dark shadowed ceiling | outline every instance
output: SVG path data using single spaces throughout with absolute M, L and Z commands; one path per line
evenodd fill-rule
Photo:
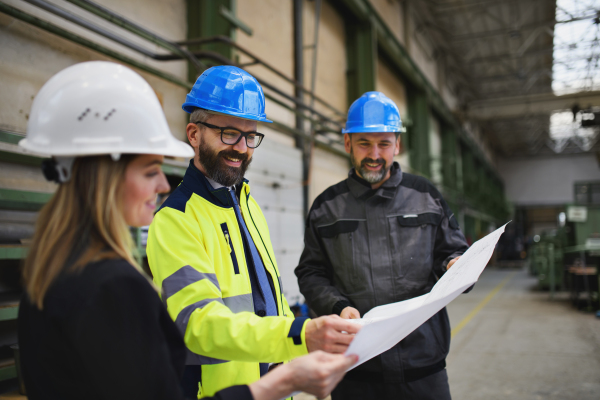
M 436 51 L 445 64 L 460 100 L 459 116 L 467 114 L 469 118 L 477 120 L 499 156 L 508 157 L 591 152 L 600 152 L 600 4 L 597 0 L 424 0 L 412 2 L 421 22 L 415 31 L 415 35 L 423 34 L 436 44 Z M 554 117 L 550 116 L 561 110 L 571 113 L 574 119 Z M 589 128 L 581 128 L 581 120 L 588 120 Z M 594 117 L 594 112 L 598 112 L 595 123 L 589 123 Z

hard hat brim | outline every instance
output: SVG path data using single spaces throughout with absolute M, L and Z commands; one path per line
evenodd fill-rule
M 185 112 L 190 114 L 197 108 L 199 108 L 211 111 L 221 115 L 230 116 L 243 119 L 256 121 L 260 122 L 273 123 L 273 121 L 268 119 L 266 117 L 260 117 L 252 114 L 246 113 L 241 113 L 233 111 L 220 109 L 218 110 L 210 105 L 201 104 L 197 102 L 186 102 L 182 104 L 182 108 Z
M 93 149 L 87 148 L 84 150 L 80 150 L 73 146 L 66 147 L 63 149 L 54 149 L 49 153 L 46 148 L 30 143 L 26 137 L 17 143 L 21 147 L 38 155 L 42 156 L 51 157 L 55 156 L 62 157 L 78 157 L 93 156 L 115 154 L 153 154 L 173 157 L 190 158 L 194 157 L 195 153 L 193 149 L 190 145 L 178 140 L 174 138 L 169 138 L 166 144 L 162 144 L 153 149 L 146 146 L 140 146 L 138 149 L 127 146 L 127 149 L 121 149 L 117 146 L 113 147 L 105 147 L 99 146 Z
M 383 125 L 375 125 L 377 126 L 363 127 L 359 127 L 347 129 L 342 129 L 342 134 L 351 133 L 377 133 L 381 132 L 388 133 L 402 133 L 402 127 L 395 127 Z

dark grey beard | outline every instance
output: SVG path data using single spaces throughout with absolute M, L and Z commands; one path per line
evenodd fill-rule
M 358 164 L 351 149 L 351 161 L 353 166 L 360 176 L 366 181 L 372 184 L 378 183 L 382 181 L 385 177 L 390 168 L 386 164 L 385 160 L 381 159 L 375 160 L 368 158 L 363 159 L 360 165 L 356 165 Z M 383 163 L 382 167 L 380 171 L 369 171 L 365 166 L 366 163 Z
M 244 175 L 252 160 L 247 153 L 242 154 L 232 150 L 224 150 L 218 153 L 210 150 L 206 144 L 202 138 L 198 149 L 199 161 L 204 168 L 209 178 L 222 185 L 228 187 L 242 182 Z M 223 160 L 223 156 L 241 159 L 242 163 L 240 167 L 232 167 L 225 164 Z

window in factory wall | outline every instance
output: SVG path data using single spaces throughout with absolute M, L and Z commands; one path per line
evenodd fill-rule
M 550 118 L 549 147 L 556 153 L 567 153 L 569 149 L 572 149 L 585 152 L 590 150 L 600 138 L 600 107 L 591 107 L 587 109 L 581 109 L 575 105 L 572 110 L 559 110 L 551 114 Z

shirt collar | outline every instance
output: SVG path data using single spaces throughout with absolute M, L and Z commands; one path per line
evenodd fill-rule
M 183 179 L 183 185 L 184 185 L 200 196 L 221 207 L 231 207 L 232 205 L 231 198 L 229 192 L 229 188 L 219 184 L 213 180 L 205 176 L 195 165 L 193 159 L 191 159 L 188 168 Z M 240 188 L 249 181 L 244 178 L 239 187 Z
M 219 189 L 227 186 L 225 186 L 215 181 L 209 177 L 207 176 L 204 177 L 208 180 L 213 189 Z M 226 188 L 230 190 L 235 189 L 235 185 L 232 186 Z

